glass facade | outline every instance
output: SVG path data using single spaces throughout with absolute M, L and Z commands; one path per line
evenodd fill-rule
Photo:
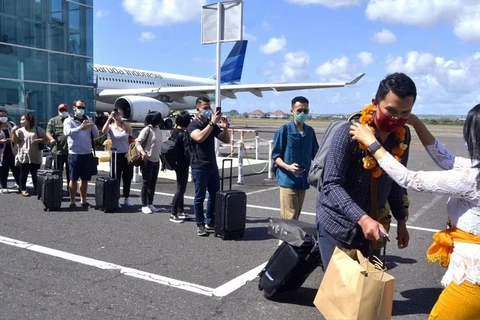
M 49 119 L 57 114 L 57 104 L 66 103 L 70 106 L 75 99 L 84 99 L 87 106 L 87 112 L 91 115 L 94 111 L 93 48 L 93 0 L 0 0 L 0 107 L 7 109 L 10 119 L 17 123 L 24 112 L 32 112 L 38 125 L 45 127 Z

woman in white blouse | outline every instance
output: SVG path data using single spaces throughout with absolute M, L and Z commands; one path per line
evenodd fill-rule
M 102 129 L 103 133 L 108 135 L 112 143 L 111 148 L 117 151 L 116 158 L 112 152 L 112 158 L 110 164 L 112 168 L 113 175 L 120 183 L 123 176 L 123 192 L 124 200 L 123 205 L 130 207 L 134 204 L 129 200 L 130 194 L 131 184 L 133 176 L 133 165 L 128 163 L 127 158 L 125 157 L 130 145 L 129 138 L 132 134 L 132 126 L 123 120 L 123 112 L 115 107 Z M 116 162 L 116 167 L 113 163 L 114 159 Z M 121 204 L 119 199 L 119 208 L 121 208 Z
M 480 104 L 469 111 L 463 130 L 463 135 L 466 142 L 470 158 L 455 157 L 437 140 L 433 136 L 422 122 L 414 115 L 410 116 L 408 123 L 414 127 L 427 152 L 436 164 L 447 171 L 412 171 L 407 169 L 382 147 L 370 149 L 383 170 L 401 186 L 421 192 L 441 194 L 450 196 L 446 207 L 451 227 L 434 235 L 434 241 L 427 253 L 428 259 L 432 262 L 438 261 L 443 266 L 448 268 L 442 280 L 444 288 L 428 319 L 480 319 L 480 176 Z M 376 139 L 372 131 L 357 123 L 351 126 L 350 131 L 354 139 L 367 146 L 375 146 Z

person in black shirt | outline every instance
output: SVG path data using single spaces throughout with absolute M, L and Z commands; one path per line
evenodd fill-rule
M 7 186 L 9 169 L 11 170 L 18 188 L 20 186 L 19 177 L 19 167 L 15 165 L 15 159 L 17 147 L 13 142 L 12 135 L 12 131 L 19 129 L 16 125 L 8 120 L 8 115 L 6 109 L 0 109 L 0 176 L 1 192 L 5 194 L 9 193 L 9 190 Z
M 184 195 L 188 181 L 189 168 L 190 164 L 190 156 L 185 145 L 186 130 L 192 120 L 189 111 L 183 111 L 175 118 L 175 126 L 170 136 L 176 141 L 175 151 L 176 149 L 176 167 L 175 169 L 177 185 L 177 189 L 172 201 L 172 208 L 170 216 L 170 221 L 177 223 L 182 223 L 185 219 L 190 218 L 184 211 Z
M 197 227 L 197 234 L 200 236 L 208 236 L 207 230 L 209 231 L 214 230 L 215 197 L 216 193 L 220 188 L 220 181 L 216 159 L 214 137 L 227 144 L 230 140 L 230 135 L 228 129 L 228 122 L 226 118 L 221 116 L 221 112 L 212 112 L 209 99 L 205 97 L 201 97 L 196 100 L 196 109 L 198 113 L 189 126 L 187 130 L 190 136 L 191 149 L 191 160 L 192 176 L 195 189 L 194 206 L 194 210 Z M 208 189 L 209 196 L 207 204 L 206 218 L 205 220 L 203 203 Z

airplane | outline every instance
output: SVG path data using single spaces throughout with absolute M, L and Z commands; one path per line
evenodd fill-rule
M 174 125 L 172 119 L 168 119 L 172 112 L 179 110 L 188 110 L 195 109 L 195 101 L 198 97 L 207 96 L 214 100 L 216 75 L 206 78 L 152 71 L 134 69 L 98 64 L 94 64 L 93 69 L 97 88 L 96 97 L 96 107 L 97 117 L 102 117 L 104 112 L 109 112 L 115 107 L 122 111 L 126 120 L 134 122 L 143 122 L 146 115 L 153 111 L 160 112 L 165 120 L 164 127 L 168 129 Z M 349 82 L 325 83 L 278 83 L 256 84 L 240 84 L 247 44 L 247 40 L 237 41 L 221 67 L 221 95 L 221 99 L 227 98 L 236 99 L 236 92 L 249 92 L 259 97 L 263 97 L 263 91 L 275 91 L 279 92 L 308 89 L 333 88 L 354 85 L 365 75 L 364 73 Z

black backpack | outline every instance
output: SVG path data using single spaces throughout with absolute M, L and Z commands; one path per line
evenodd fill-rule
M 178 167 L 179 157 L 185 156 L 188 163 L 189 159 L 189 154 L 187 153 L 188 145 L 188 139 L 189 137 L 187 132 L 179 132 L 178 134 L 174 135 L 172 130 L 172 133 L 168 140 L 161 144 L 160 157 L 162 164 L 161 171 L 170 170 L 176 170 Z

